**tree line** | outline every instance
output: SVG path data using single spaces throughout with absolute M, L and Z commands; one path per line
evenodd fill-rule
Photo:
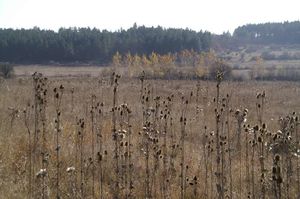
M 274 23 L 254 24 L 250 24 L 239 27 L 235 30 L 233 34 L 233 38 L 240 42 L 252 43 L 267 44 L 300 44 L 300 21 L 293 21 L 295 22 Z
M 122 73 L 122 76 L 139 77 L 143 74 L 150 78 L 159 78 L 168 79 L 172 78 L 177 79 L 215 79 L 216 75 L 218 71 L 223 73 L 224 79 L 230 79 L 232 76 L 232 67 L 228 64 L 222 60 L 212 51 L 204 52 L 197 52 L 193 50 L 183 50 L 179 52 L 164 54 L 160 54 L 153 52 L 148 56 L 144 54 L 142 55 L 127 53 L 122 55 L 118 52 L 114 55 L 111 62 L 112 66 L 114 72 Z M 110 75 L 111 70 L 107 75 Z
M 251 24 L 244 25 L 239 27 L 234 30 L 233 35 L 229 32 L 225 32 L 219 35 L 213 34 L 212 37 L 212 49 L 236 49 L 241 46 L 248 44 L 270 45 L 274 44 L 281 45 L 289 45 L 300 44 L 300 21 L 295 21 L 293 22 L 273 23 Z
M 116 67 L 120 67 L 125 66 L 123 67 L 139 66 L 146 67 L 151 66 L 155 67 L 156 66 L 173 66 L 184 67 L 189 66 L 193 67 L 202 66 L 207 66 L 218 58 L 212 51 L 206 52 L 197 52 L 193 50 L 185 50 L 187 49 L 174 53 L 160 54 L 153 52 L 148 56 L 144 54 L 140 56 L 140 55 L 136 54 L 132 54 L 129 52 L 123 55 L 118 52 L 112 56 L 112 66 Z
M 193 50 L 197 52 L 208 51 L 211 45 L 211 33 L 200 31 L 198 32 L 187 29 L 177 29 L 171 28 L 167 29 L 160 27 L 152 27 L 138 26 L 135 24 L 127 30 L 111 31 L 87 28 L 61 28 L 56 32 L 52 30 L 43 30 L 36 27 L 32 29 L 0 29 L 0 62 L 25 63 L 47 63 L 52 62 L 67 63 L 76 62 L 106 64 L 111 62 L 113 55 L 117 52 L 124 54 L 128 53 L 142 55 L 149 55 L 153 52 L 161 54 L 173 53 L 185 50 Z

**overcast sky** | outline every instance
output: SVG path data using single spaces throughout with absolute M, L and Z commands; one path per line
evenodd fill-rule
M 164 27 L 189 28 L 197 31 L 202 30 L 207 30 L 217 34 L 226 31 L 232 32 L 238 26 L 251 23 L 278 22 L 300 20 L 300 0 L 204 0 L 103 0 L 0 0 L 0 28 L 31 28 L 35 26 L 45 29 L 50 29 L 57 30 L 61 27 L 96 27 L 100 29 L 117 30 L 121 28 L 126 29 L 132 26 L 135 22 L 139 25 L 151 26 L 155 26 L 159 25 Z

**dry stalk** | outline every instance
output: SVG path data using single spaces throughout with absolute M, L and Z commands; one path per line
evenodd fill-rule
M 119 180 L 120 176 L 119 160 L 119 138 L 118 133 L 116 128 L 117 122 L 116 114 L 117 110 L 117 93 L 118 85 L 119 85 L 118 81 L 120 78 L 120 76 L 114 73 L 113 73 L 112 77 L 113 81 L 112 83 L 113 89 L 113 98 L 112 117 L 112 132 L 113 140 L 115 143 L 114 155 L 115 165 L 114 164 L 115 169 L 114 190 L 113 194 L 114 194 L 113 198 L 115 199 L 119 199 L 120 197 L 120 184 Z
M 56 185 L 55 183 L 56 189 L 56 197 L 57 199 L 61 198 L 60 187 L 60 152 L 61 148 L 60 143 L 60 139 L 59 139 L 62 132 L 61 131 L 61 102 L 63 94 L 64 88 L 61 84 L 59 88 L 54 88 L 54 100 L 56 113 L 55 124 L 56 142 L 56 149 L 55 147 L 56 154 Z
M 224 102 L 225 108 L 225 122 L 227 134 L 228 144 L 227 143 L 228 160 L 229 174 L 228 172 L 229 178 L 229 198 L 233 198 L 233 186 L 232 169 L 232 148 L 231 143 L 230 126 L 230 114 L 232 111 L 230 108 L 230 100 L 231 96 L 227 94 L 227 95 Z
M 185 164 L 185 144 L 186 130 L 186 126 L 187 122 L 186 115 L 188 103 L 188 100 L 185 100 L 183 96 L 182 98 L 182 108 L 180 120 L 181 129 L 180 146 L 181 151 L 180 174 L 180 198 L 183 199 L 185 198 L 185 170 L 184 172 Z
M 104 198 L 103 185 L 104 178 L 103 163 L 103 137 L 102 132 L 103 124 L 103 108 L 104 104 L 102 103 L 97 103 L 96 110 L 96 121 L 97 125 L 96 129 L 97 133 L 96 138 L 96 142 L 97 146 L 96 147 L 98 152 L 97 153 L 98 171 L 99 189 L 100 199 L 102 199 Z
M 251 177 L 252 193 L 252 198 L 254 199 L 256 195 L 254 194 L 256 193 L 255 190 L 255 164 L 254 160 L 255 154 L 255 149 L 257 145 L 257 133 L 259 129 L 258 125 L 257 125 L 255 126 L 254 126 L 252 130 L 253 131 L 253 135 L 250 145 L 251 143 L 252 148 L 251 155 Z
M 151 124 L 152 126 L 150 119 L 151 114 L 150 105 L 150 101 L 149 103 L 150 97 L 150 90 L 148 90 L 148 92 L 146 88 L 146 93 L 143 95 L 145 106 L 143 116 L 144 119 L 143 124 L 143 149 L 145 157 L 145 198 L 152 198 L 150 184 L 150 156 L 151 142 L 153 137 L 152 136 L 153 129 L 151 129 Z
M 92 95 L 91 104 L 91 137 L 92 152 L 91 156 L 92 160 L 92 198 L 95 198 L 95 173 L 96 169 L 95 158 L 95 138 L 96 124 L 95 119 L 96 103 L 95 105 L 96 96 L 94 95 Z
M 79 119 L 77 123 L 78 129 L 78 134 L 77 134 L 79 139 L 78 140 L 79 143 L 78 146 L 80 153 L 80 159 L 79 163 L 80 167 L 80 198 L 83 199 L 85 197 L 84 190 L 84 156 L 83 151 L 84 153 L 83 145 L 84 135 L 85 123 L 84 119 Z
M 216 186 L 218 197 L 219 199 L 223 199 L 224 197 L 224 187 L 222 187 L 222 182 L 221 163 L 221 153 L 220 130 L 221 118 L 222 112 L 220 106 L 219 108 L 220 102 L 220 85 L 222 81 L 223 77 L 223 76 L 222 72 L 219 71 L 218 70 L 216 78 L 217 82 L 216 88 L 217 87 L 216 97 L 214 100 L 214 101 L 216 105 L 215 110 L 216 132 L 215 136 L 216 140 L 216 173 L 215 171 L 216 179 L 217 179 Z
M 296 152 L 297 156 L 296 165 L 297 181 L 297 198 L 300 198 L 300 169 L 299 158 L 300 160 L 299 155 L 299 151 L 298 151 L 300 147 L 298 146 L 300 146 L 299 142 L 298 127 L 299 123 L 300 125 L 299 120 L 299 116 L 296 116 L 294 113 L 294 120 L 295 130 L 296 146 L 297 151 Z
M 250 171 L 249 154 L 249 144 L 250 140 L 249 142 L 250 125 L 248 125 L 245 129 L 245 155 L 246 161 L 245 159 L 246 163 L 246 184 L 247 198 L 251 198 L 251 190 L 250 186 L 251 188 L 250 181 Z
M 235 113 L 235 117 L 237 121 L 237 148 L 239 160 L 239 179 L 238 183 L 239 191 L 239 195 L 240 199 L 242 196 L 242 166 L 243 168 L 242 161 L 242 148 L 241 137 L 243 124 L 246 122 L 246 119 L 248 112 L 247 108 L 246 110 L 245 108 L 244 111 L 240 111 L 238 108 Z
M 281 174 L 280 159 L 281 159 L 279 155 L 277 154 L 276 154 L 273 159 L 272 176 L 273 187 L 274 197 L 277 199 L 281 199 L 282 194 L 281 193 L 281 185 L 283 181 L 282 178 Z
M 28 157 L 29 161 L 28 170 L 28 198 L 31 199 L 32 197 L 32 163 L 32 143 L 31 139 L 32 135 L 29 125 L 30 115 L 30 110 L 31 106 L 28 102 L 28 104 L 24 110 L 23 112 L 24 114 L 24 122 L 28 135 Z
M 126 196 L 126 198 L 132 198 L 134 197 L 133 192 L 134 187 L 133 184 L 133 167 L 134 165 L 132 159 L 132 145 L 133 147 L 132 140 L 132 127 L 131 122 L 132 112 L 129 107 L 126 108 L 127 114 L 127 120 L 128 138 L 128 145 L 127 149 L 128 161 L 127 165 L 128 171 L 128 192 Z

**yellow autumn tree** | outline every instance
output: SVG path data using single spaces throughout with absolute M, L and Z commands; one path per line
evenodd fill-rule
M 141 57 L 137 54 L 136 53 L 133 57 L 132 61 L 132 65 L 135 67 L 140 67 L 141 63 Z
M 130 52 L 129 52 L 124 55 L 126 56 L 123 56 L 123 62 L 126 67 L 126 71 L 125 72 L 128 76 L 132 76 L 132 69 L 133 61 L 133 57 Z
M 143 70 L 141 64 L 141 57 L 137 54 L 135 54 L 132 58 L 132 63 L 130 67 L 129 66 L 130 75 L 131 77 L 135 76 L 135 77 L 139 75 Z
M 151 61 L 149 60 L 145 54 L 143 54 L 141 59 L 141 63 L 144 68 L 145 68 L 151 65 Z
M 189 63 L 189 65 L 192 66 L 196 66 L 197 64 L 197 58 L 199 53 L 198 53 L 192 49 L 189 51 L 189 58 L 188 56 L 189 61 L 188 59 Z
M 193 52 L 189 50 L 185 49 L 186 50 L 181 50 L 183 51 L 179 52 L 178 57 L 181 65 L 184 66 L 189 66 L 193 65 Z
M 209 77 L 208 76 L 211 70 L 214 70 L 211 68 L 215 68 L 215 64 L 217 61 L 217 57 L 214 52 L 210 51 L 211 52 L 203 52 L 199 53 L 196 57 L 195 66 L 195 72 L 197 76 L 201 78 L 205 77 Z
M 169 66 L 174 66 L 175 62 L 175 57 L 170 53 L 169 53 L 165 55 L 160 55 L 159 58 L 159 65 L 162 66 L 166 66 L 171 67 Z
M 160 75 L 163 76 L 169 75 L 170 71 L 174 68 L 175 64 L 175 60 L 176 60 L 174 56 L 170 53 L 164 55 L 160 55 L 158 56 L 159 58 L 159 66 Z
M 156 76 L 160 76 L 162 75 L 160 70 L 159 61 L 159 55 L 157 53 L 153 52 L 152 52 L 150 56 L 149 57 L 149 58 L 151 65 L 152 70 L 154 75 Z
M 124 55 L 123 61 L 125 65 L 125 66 L 130 67 L 132 65 L 133 61 L 133 57 L 129 51 L 125 56 Z
M 203 53 L 199 53 L 196 57 L 195 70 L 195 75 L 196 73 L 197 77 L 202 78 L 206 76 L 207 76 L 208 72 L 208 67 L 205 63 L 205 54 Z
M 158 66 L 159 60 L 157 53 L 154 52 L 153 51 L 149 57 L 149 60 L 151 64 L 153 67 Z
M 141 58 L 141 65 L 143 70 L 147 75 L 152 76 L 153 76 L 153 68 L 151 60 L 144 54 L 143 54 Z
M 204 67 L 205 65 L 205 53 L 203 52 L 201 52 L 197 54 L 196 61 L 196 67 L 201 66 L 199 67 Z
M 117 51 L 113 57 L 112 60 L 114 68 L 115 67 L 120 67 L 121 65 L 122 60 L 122 56 L 120 55 L 118 51 Z

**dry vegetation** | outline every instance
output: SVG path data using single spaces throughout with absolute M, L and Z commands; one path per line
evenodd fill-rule
M 298 198 L 300 193 L 299 178 L 299 116 L 300 82 L 225 82 L 218 73 L 218 81 L 166 80 L 150 80 L 142 75 L 139 79 L 125 79 L 116 74 L 105 77 L 47 77 L 36 72 L 32 77 L 28 76 L 2 81 L 0 85 L 0 130 L 1 134 L 0 145 L 0 198 L 190 198 Z
M 233 79 L 238 80 L 282 80 L 299 81 L 300 77 L 300 73 L 299 60 L 298 56 L 300 53 L 298 44 L 294 46 L 292 45 L 248 45 L 241 47 L 235 51 L 231 51 L 219 52 L 218 55 L 220 57 L 233 67 Z

